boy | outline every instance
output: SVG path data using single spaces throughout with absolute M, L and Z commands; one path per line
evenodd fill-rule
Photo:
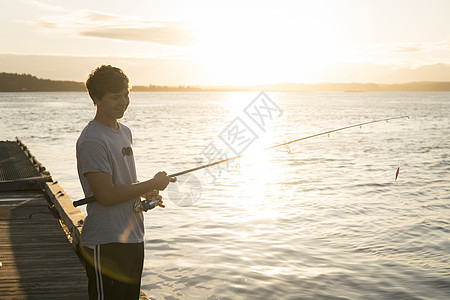
M 89 299 L 139 299 L 144 253 L 143 240 L 144 234 L 143 213 L 134 213 L 134 204 L 143 196 L 156 196 L 161 206 L 164 207 L 157 190 L 164 190 L 170 182 L 174 182 L 176 178 L 167 177 L 166 172 L 159 172 L 151 179 L 140 184 L 137 180 L 132 146 L 132 135 L 130 129 L 117 121 L 124 115 L 129 103 L 129 79 L 121 69 L 104 64 L 90 73 L 86 86 L 90 96 L 96 107 L 96 115 L 83 130 L 77 142 L 76 146 L 78 175 L 86 198 L 94 195 L 98 202 L 89 203 L 81 236 L 83 244 L 83 252 L 87 262 L 86 268 L 89 284 Z

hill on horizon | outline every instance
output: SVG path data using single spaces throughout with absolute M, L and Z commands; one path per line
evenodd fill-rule
M 267 91 L 290 92 L 370 92 L 393 91 L 409 91 L 413 92 L 418 91 L 450 91 L 450 81 L 420 81 L 418 82 L 410 82 L 399 84 L 358 83 L 340 83 L 336 82 L 308 84 L 286 82 L 247 86 L 203 86 L 199 87 L 191 86 L 160 86 L 151 84 L 147 86 L 138 85 L 132 87 L 132 91 L 140 91 L 144 92 L 157 91 L 181 91 L 185 92 L 190 91 Z M 7 73 L 3 72 L 0 75 L 0 92 L 12 92 L 61 91 L 74 92 L 87 91 L 83 82 L 44 79 L 28 74 Z

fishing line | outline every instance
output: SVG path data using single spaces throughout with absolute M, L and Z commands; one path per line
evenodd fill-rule
M 403 139 L 403 145 L 401 153 L 399 163 L 398 161 L 398 166 L 395 175 L 395 181 L 397 184 L 397 177 L 398 179 L 401 164 L 403 161 L 403 155 L 406 143 L 406 139 L 408 132 L 406 129 Z M 409 116 L 408 119 L 410 119 Z
M 397 119 L 408 118 L 409 120 L 409 116 L 400 116 L 396 117 L 375 120 L 356 124 L 343 127 L 322 132 L 308 136 L 296 139 L 283 143 L 275 145 L 249 153 L 243 154 L 211 163 L 203 165 L 176 173 L 167 176 L 174 177 L 182 175 L 202 169 L 240 158 L 247 155 L 253 154 L 256 152 L 264 151 L 284 146 L 290 149 L 289 146 L 290 144 L 294 143 L 319 136 L 326 135 L 330 136 L 330 132 L 331 133 L 348 129 L 356 127 L 361 127 L 365 125 L 381 122 L 385 121 L 386 122 Z M 76 201 L 72 202 L 75 207 L 89 203 L 95 202 L 96 200 L 94 196 L 92 196 Z M 398 168 L 397 173 L 400 172 Z

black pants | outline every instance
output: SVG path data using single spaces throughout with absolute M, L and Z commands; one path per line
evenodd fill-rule
M 139 299 L 141 280 L 144 258 L 144 243 L 131 243 L 127 244 L 117 243 L 110 243 L 95 246 L 94 250 L 84 246 L 83 251 L 83 255 L 86 261 L 86 271 L 88 278 L 88 285 L 89 299 L 103 299 L 107 300 L 118 299 Z

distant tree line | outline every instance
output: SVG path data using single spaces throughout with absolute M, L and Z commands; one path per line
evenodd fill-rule
M 72 81 L 57 81 L 46 79 L 41 79 L 29 74 L 4 73 L 0 73 L 0 92 L 4 92 L 41 91 L 85 91 L 84 83 Z
M 371 92 L 394 91 L 441 91 L 450 92 L 450 82 L 431 82 L 412 82 L 400 84 L 351 83 L 320 83 L 314 84 L 282 83 L 248 86 L 227 86 L 207 87 L 177 86 L 160 86 L 151 84 L 147 86 L 133 86 L 131 91 L 150 92 L 185 92 L 208 91 L 268 91 L 291 92 Z M 58 81 L 46 79 L 41 79 L 29 74 L 3 73 L 0 73 L 0 92 L 26 92 L 47 91 L 51 92 L 55 91 L 73 91 L 75 92 L 86 91 L 84 83 L 72 81 Z
M 23 92 L 52 91 L 68 91 L 70 92 L 87 91 L 83 82 L 51 80 L 47 79 L 41 79 L 29 74 L 6 73 L 2 72 L 0 75 L 0 92 Z M 136 91 L 203 91 L 204 89 L 195 87 L 185 86 L 165 86 L 151 85 L 145 86 L 133 86 L 131 90 Z

